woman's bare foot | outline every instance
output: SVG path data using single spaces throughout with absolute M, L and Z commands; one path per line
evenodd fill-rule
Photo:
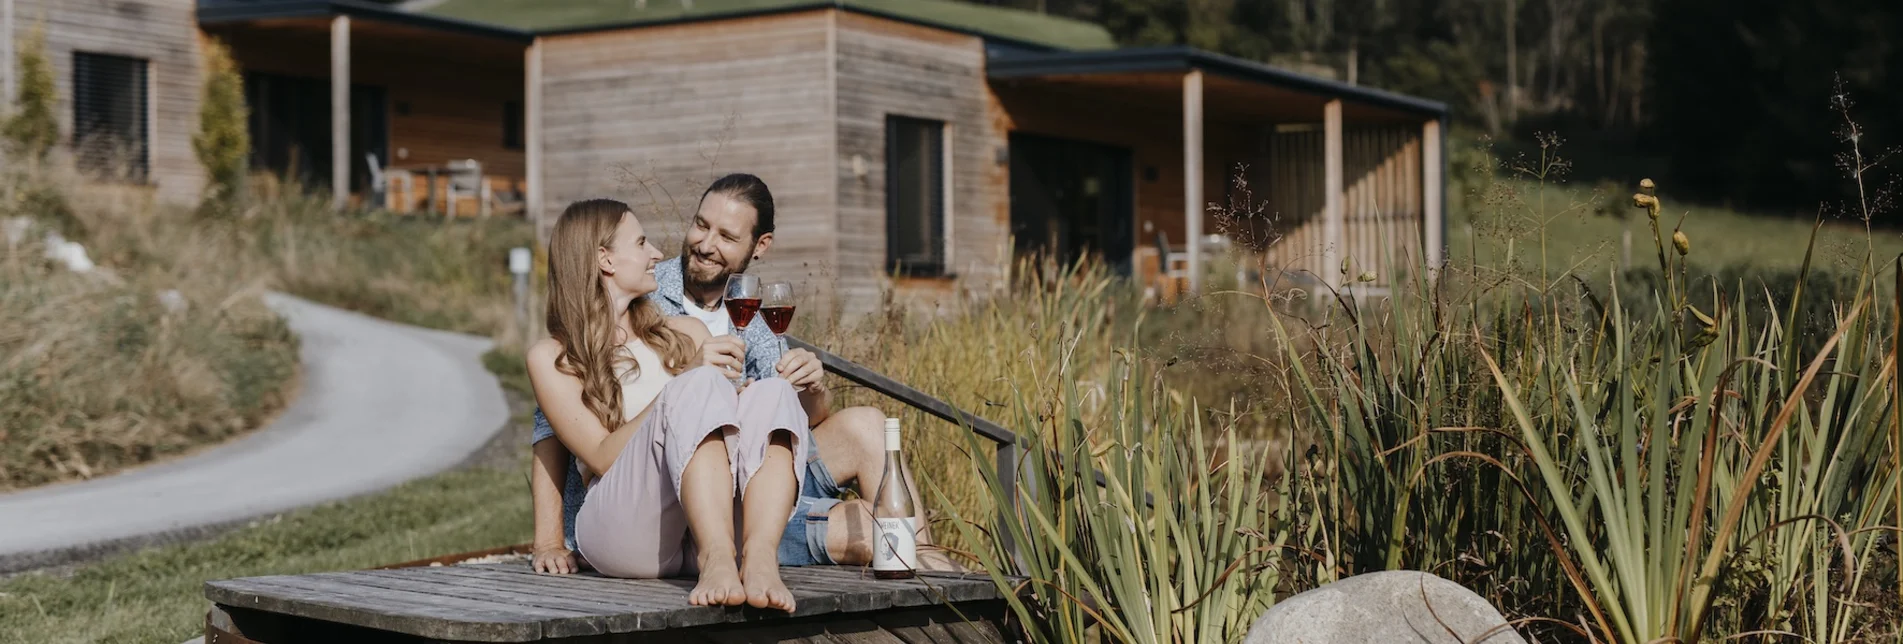
M 746 603 L 757 608 L 775 608 L 791 613 L 795 608 L 795 602 L 792 594 L 780 577 L 777 557 L 756 557 L 743 563 L 743 576 L 746 593 Z
M 747 602 L 748 596 L 747 587 L 743 584 L 734 559 L 728 556 L 703 557 L 699 567 L 698 583 L 690 593 L 690 605 L 705 606 L 718 605 L 737 606 Z

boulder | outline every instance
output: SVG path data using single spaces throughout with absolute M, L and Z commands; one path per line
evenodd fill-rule
M 1376 642 L 1401 643 L 1525 644 L 1524 638 L 1507 626 L 1503 615 L 1485 599 L 1457 584 L 1429 573 L 1414 571 L 1386 571 L 1355 576 L 1305 592 L 1277 603 L 1253 624 L 1245 639 L 1245 644 L 1335 644 Z

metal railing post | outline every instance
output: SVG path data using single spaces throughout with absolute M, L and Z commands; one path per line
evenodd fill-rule
M 999 443 L 997 447 L 995 465 L 998 478 L 1006 500 L 1005 505 L 996 509 L 1000 516 L 998 536 L 1005 552 L 1010 553 L 1015 573 L 1022 575 L 1026 570 L 1023 559 L 1023 554 L 1012 532 L 1004 528 L 1014 519 L 1018 502 L 1017 483 L 1019 448 L 1013 443 Z

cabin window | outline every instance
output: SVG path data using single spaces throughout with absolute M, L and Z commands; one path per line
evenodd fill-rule
M 503 146 L 507 149 L 522 149 L 524 145 L 523 140 L 524 120 L 522 103 L 518 101 L 506 101 L 503 105 L 503 142 Z
M 939 276 L 944 274 L 945 188 L 946 167 L 944 149 L 944 126 L 943 122 L 892 116 L 886 122 L 887 266 L 892 273 L 913 276 Z
M 76 164 L 81 171 L 100 178 L 129 180 L 143 182 L 147 176 L 149 147 L 147 61 L 137 58 L 81 52 L 74 52 L 72 72 L 73 122 L 72 130 Z

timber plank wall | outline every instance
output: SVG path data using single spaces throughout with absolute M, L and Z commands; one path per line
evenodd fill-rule
M 544 229 L 551 227 L 565 204 L 584 198 L 611 197 L 629 202 L 667 256 L 679 253 L 681 236 L 706 186 L 723 173 L 746 172 L 760 176 L 774 193 L 777 211 L 775 248 L 755 273 L 807 283 L 801 293 L 803 310 L 834 261 L 837 227 L 834 213 L 831 110 L 832 90 L 828 75 L 829 11 L 778 15 L 546 37 L 542 39 Z
M 71 151 L 73 128 L 73 53 L 82 52 L 132 57 L 147 60 L 149 179 L 165 201 L 193 201 L 199 196 L 205 179 L 190 144 L 198 122 L 201 69 L 195 0 L 14 0 L 14 26 L 12 38 L 16 50 L 35 26 L 44 25 L 46 40 L 45 52 L 54 83 L 56 100 L 55 111 L 61 129 L 61 149 Z
M 980 289 L 1005 277 L 1008 266 L 1008 167 L 998 162 L 997 151 L 1005 145 L 1005 134 L 996 128 L 987 110 L 984 44 L 981 38 L 845 12 L 834 12 L 837 25 L 838 172 L 839 208 L 839 282 L 850 304 L 876 304 L 887 270 L 886 117 L 899 116 L 943 122 L 948 133 L 950 202 L 945 212 L 943 243 L 947 270 L 965 285 Z M 906 279 L 908 290 L 942 294 L 950 285 L 945 278 Z M 853 157 L 862 158 L 866 176 L 855 176 Z

